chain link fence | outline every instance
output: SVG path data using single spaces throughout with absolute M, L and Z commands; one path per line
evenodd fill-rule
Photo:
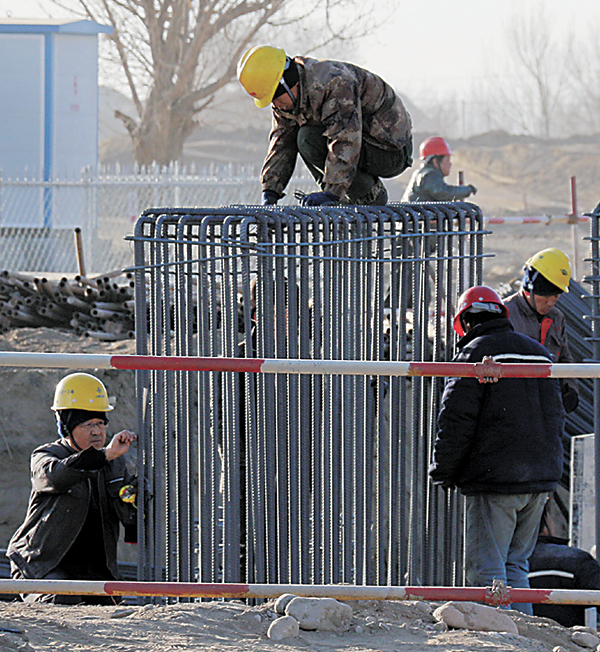
M 52 272 L 77 275 L 78 270 L 73 231 L 76 226 L 82 229 L 86 271 L 90 274 L 99 274 L 130 267 L 133 263 L 133 248 L 124 238 L 132 233 L 135 220 L 149 206 L 221 206 L 235 204 L 256 204 L 260 202 L 259 171 L 252 167 L 237 167 L 232 165 L 214 166 L 200 170 L 180 168 L 175 164 L 167 168 L 154 167 L 125 174 L 118 169 L 101 169 L 97 175 L 84 171 L 79 179 L 56 179 L 49 181 L 29 178 L 7 179 L 0 177 L 0 269 L 15 272 Z M 290 187 L 308 191 L 315 184 L 308 177 L 295 176 Z

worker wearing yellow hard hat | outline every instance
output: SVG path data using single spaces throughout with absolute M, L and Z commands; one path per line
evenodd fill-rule
M 523 333 L 537 340 L 547 348 L 555 362 L 570 363 L 574 361 L 568 343 L 564 313 L 556 306 L 561 294 L 569 292 L 569 285 L 571 278 L 571 268 L 569 257 L 562 251 L 556 248 L 547 248 L 536 253 L 526 261 L 521 290 L 503 301 L 510 312 L 510 319 L 516 331 Z M 576 379 L 560 379 L 564 405 L 567 412 L 573 411 L 579 403 L 578 384 Z
M 125 530 L 125 542 L 136 542 L 137 509 L 132 502 L 138 480 L 130 472 L 124 458 L 137 436 L 128 430 L 119 431 L 107 444 L 107 412 L 113 410 L 106 388 L 101 380 L 89 373 L 72 373 L 63 378 L 56 387 L 52 409 L 56 415 L 59 439 L 36 448 L 31 455 L 31 477 L 32 489 L 25 519 L 10 541 L 6 552 L 11 564 L 11 576 L 15 579 L 110 580 L 119 579 L 117 560 L 117 544 L 121 522 Z M 29 602 L 115 604 L 115 599 L 104 596 L 63 596 L 51 594 L 31 594 L 23 598 Z
M 281 48 L 260 44 L 248 50 L 240 59 L 237 70 L 238 80 L 260 109 L 272 105 L 273 119 L 268 151 L 261 174 L 263 205 L 275 205 L 284 196 L 299 153 L 321 190 L 300 197 L 303 206 L 319 206 L 343 203 L 367 205 L 384 205 L 389 197 L 380 178 L 395 177 L 412 164 L 412 126 L 409 114 L 392 87 L 379 76 L 350 63 L 299 56 L 291 57 Z

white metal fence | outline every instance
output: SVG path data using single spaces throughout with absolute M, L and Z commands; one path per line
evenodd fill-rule
M 236 204 L 257 204 L 260 200 L 259 172 L 254 167 L 215 166 L 198 171 L 173 165 L 167 168 L 154 167 L 126 174 L 117 169 L 102 169 L 96 174 L 84 171 L 79 179 L 55 179 L 48 181 L 30 178 L 3 179 L 0 173 L 0 270 L 47 272 L 74 274 L 78 272 L 73 231 L 77 226 L 82 229 L 87 274 L 99 274 L 133 265 L 133 248 L 124 238 L 133 232 L 134 223 L 142 211 L 151 207 L 211 207 Z M 310 178 L 297 176 L 292 181 L 291 187 L 306 190 L 315 184 Z M 290 201 L 291 193 L 282 203 Z

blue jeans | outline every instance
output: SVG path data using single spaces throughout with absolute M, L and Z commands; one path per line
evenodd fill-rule
M 529 588 L 528 574 L 530 557 L 536 544 L 542 512 L 548 497 L 548 492 L 532 494 L 479 494 L 466 496 L 466 539 L 465 548 L 467 584 L 471 586 L 491 586 L 494 579 L 503 580 L 507 586 L 515 588 Z M 531 604 L 514 604 L 513 608 L 533 616 Z

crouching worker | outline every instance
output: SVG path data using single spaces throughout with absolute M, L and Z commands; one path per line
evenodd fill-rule
M 110 580 L 118 579 L 117 548 L 120 521 L 125 526 L 125 542 L 136 543 L 137 509 L 120 497 L 121 489 L 136 481 L 128 471 L 123 456 L 137 436 L 125 429 L 114 436 L 106 446 L 107 412 L 112 410 L 105 387 L 99 379 L 86 373 L 73 373 L 64 378 L 57 384 L 52 409 L 56 412 L 59 440 L 37 447 L 31 455 L 31 476 L 32 488 L 25 520 L 12 538 L 7 549 L 13 579 Z M 57 604 L 114 604 L 116 600 L 107 596 L 87 596 L 31 594 L 23 597 L 26 602 L 53 602 Z

